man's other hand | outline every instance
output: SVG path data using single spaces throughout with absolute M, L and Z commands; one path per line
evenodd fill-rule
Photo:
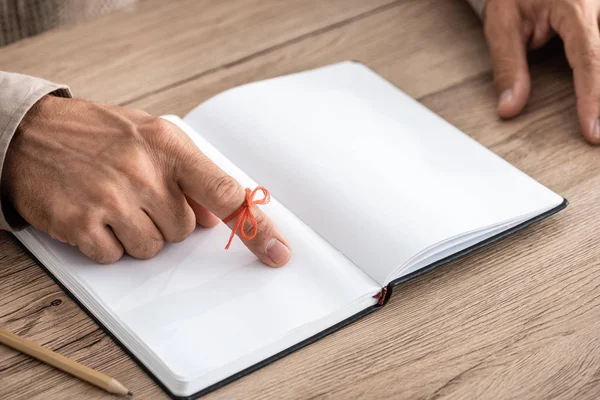
M 563 39 L 567 58 L 572 69 L 577 97 L 577 108 L 582 131 L 586 140 L 593 144 L 600 144 L 600 37 L 598 23 L 600 8 L 600 0 L 490 0 L 486 8 L 485 23 L 485 31 L 492 59 L 496 86 L 499 94 L 498 112 L 502 118 L 512 118 L 523 110 L 530 94 L 530 79 L 527 62 L 527 50 L 544 46 L 556 33 Z

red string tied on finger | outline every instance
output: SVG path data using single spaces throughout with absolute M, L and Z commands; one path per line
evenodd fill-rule
M 223 220 L 224 223 L 228 223 L 237 217 L 235 225 L 231 232 L 230 239 L 225 247 L 226 251 L 230 246 L 237 231 L 239 230 L 241 238 L 245 240 L 251 240 L 257 235 L 258 225 L 255 217 L 252 212 L 252 207 L 256 205 L 264 205 L 270 202 L 270 194 L 268 190 L 262 186 L 258 186 L 252 191 L 248 188 L 245 189 L 245 199 L 242 205 L 230 215 Z M 249 219 L 252 227 L 251 233 L 247 234 L 244 230 L 244 226 Z M 254 196 L 260 191 L 264 194 L 262 199 L 254 200 Z

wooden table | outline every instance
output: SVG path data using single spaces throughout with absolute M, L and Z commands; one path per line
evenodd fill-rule
M 183 114 L 212 95 L 239 84 L 351 59 L 364 63 L 495 152 L 571 201 L 568 209 L 505 240 L 399 287 L 386 308 L 210 395 L 208 399 L 307 398 L 546 398 L 597 398 L 600 393 L 600 200 L 596 188 L 600 181 L 600 149 L 588 146 L 580 139 L 570 72 L 559 52 L 543 55 L 533 63 L 533 97 L 524 115 L 512 121 L 500 122 L 495 113 L 496 99 L 480 22 L 464 2 L 431 0 L 289 0 L 167 1 L 147 0 L 128 12 L 121 12 L 66 29 L 47 33 L 0 50 L 0 68 L 68 83 L 78 96 L 105 102 L 143 108 L 154 114 Z M 165 394 L 19 247 L 10 234 L 0 233 L 0 325 L 121 380 L 141 399 L 165 398 Z M 109 398 L 107 394 L 6 348 L 0 346 L 0 399 Z

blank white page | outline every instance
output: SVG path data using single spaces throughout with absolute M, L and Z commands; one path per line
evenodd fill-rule
M 132 352 L 176 394 L 188 395 L 219 381 L 341 321 L 330 320 L 303 331 L 304 338 L 295 334 L 306 325 L 340 312 L 362 297 L 364 308 L 377 302 L 370 298 L 381 290 L 380 286 L 283 207 L 274 197 L 271 202 L 263 208 L 277 224 L 293 248 L 293 257 L 286 266 L 274 269 L 261 264 L 236 237 L 230 249 L 223 250 L 231 232 L 223 223 L 213 229 L 198 229 L 182 243 L 169 244 L 153 259 L 142 261 L 126 257 L 113 265 L 99 265 L 82 256 L 77 249 L 54 240 L 31 227 L 15 235 L 95 314 L 100 321 L 129 347 Z M 175 117 L 168 118 L 183 127 L 203 151 L 220 166 L 246 186 L 253 188 L 257 184 Z M 284 340 L 287 335 L 294 335 L 295 341 Z
M 378 282 L 384 285 L 396 269 L 421 251 L 441 241 L 479 229 L 499 224 L 518 217 L 551 209 L 563 202 L 561 198 L 468 137 L 363 65 L 351 61 L 314 70 L 241 86 L 222 93 L 200 105 L 186 116 L 185 120 L 244 171 L 269 189 L 283 204 Z

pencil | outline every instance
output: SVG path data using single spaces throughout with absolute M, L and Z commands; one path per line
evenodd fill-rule
M 52 366 L 100 388 L 110 393 L 130 396 L 133 394 L 116 380 L 104 374 L 76 362 L 37 344 L 33 342 L 20 337 L 4 329 L 0 329 L 0 343 L 19 351 L 47 364 Z

